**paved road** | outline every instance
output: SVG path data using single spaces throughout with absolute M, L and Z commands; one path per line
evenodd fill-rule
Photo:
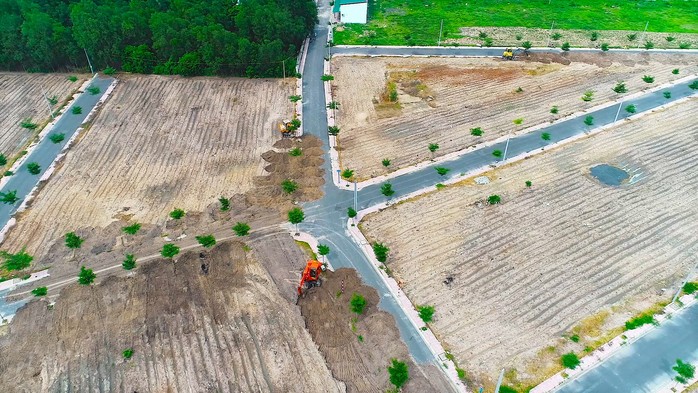
M 664 322 L 660 328 L 655 329 L 632 344 L 622 348 L 610 358 L 591 370 L 557 390 L 558 393 L 632 393 L 666 391 L 673 386 L 672 379 L 677 375 L 672 369 L 678 359 L 694 364 L 698 364 L 698 306 L 693 306 L 673 316 L 671 320 Z
M 38 144 L 15 173 L 0 191 L 5 193 L 16 189 L 19 200 L 13 204 L 0 204 L 0 228 L 4 227 L 32 189 L 38 184 L 39 180 L 46 170 L 56 158 L 67 142 L 85 119 L 88 114 L 97 103 L 113 80 L 113 78 L 98 77 L 91 84 L 100 88 L 100 93 L 95 95 L 87 93 L 82 94 L 66 109 L 65 113 L 54 126 L 52 133 L 62 133 L 66 135 L 63 142 L 55 144 L 46 137 Z M 41 166 L 41 172 L 37 175 L 32 175 L 26 170 L 27 163 L 36 162 Z M 75 106 L 82 107 L 82 113 L 78 115 L 72 114 L 70 109 Z
M 351 240 L 345 228 L 347 208 L 353 205 L 353 192 L 336 188 L 333 183 L 329 157 L 326 155 L 324 196 L 321 200 L 305 204 L 306 220 L 300 228 L 316 237 L 321 243 L 329 245 L 332 251 L 332 260 L 334 268 L 347 267 L 356 269 L 366 284 L 376 288 L 382 295 L 380 306 L 394 316 L 401 334 L 414 358 L 420 362 L 433 362 L 434 358 L 419 334 L 410 322 L 357 244 Z M 303 74 L 303 112 L 304 132 L 318 137 L 323 141 L 325 150 L 329 149 L 323 85 L 321 79 L 324 58 L 330 50 L 334 53 L 345 48 L 326 48 L 324 44 L 327 33 L 326 15 L 321 7 L 320 23 L 316 29 L 317 37 L 310 45 Z M 588 131 L 582 117 L 558 123 L 531 133 L 511 138 L 508 149 L 508 157 L 538 149 L 546 145 L 557 142 Z M 437 174 L 433 167 L 429 166 L 419 171 L 396 177 L 390 180 L 395 191 L 394 199 L 448 179 Z M 452 161 L 437 164 L 450 168 L 451 176 L 488 166 L 498 161 L 491 153 L 494 149 L 505 150 L 505 141 L 483 149 L 475 150 Z M 640 112 L 652 109 L 666 103 L 695 94 L 685 83 L 654 93 L 649 93 L 631 101 Z M 363 188 L 358 194 L 359 210 L 384 202 L 386 198 L 380 193 L 380 184 Z M 396 53 L 409 54 L 438 53 L 452 48 L 359 48 L 366 53 Z M 618 107 L 614 105 L 590 114 L 594 117 L 594 126 L 602 126 L 614 122 Z M 483 56 L 499 56 L 500 49 L 459 48 L 459 53 L 477 53 Z M 551 139 L 545 142 L 541 137 L 542 132 L 551 133 Z M 667 90 L 672 92 L 672 98 L 666 99 L 661 93 Z M 618 118 L 629 116 L 623 109 Z M 351 48 L 352 53 L 356 53 L 357 48 Z
M 341 54 L 379 56 L 470 56 L 476 57 L 478 56 L 497 57 L 502 55 L 504 49 L 500 48 L 452 47 L 392 47 L 352 46 L 337 46 L 331 48 L 331 54 Z M 649 51 L 642 49 L 612 49 L 607 53 L 662 53 L 690 55 L 698 56 L 698 51 L 694 50 L 657 50 Z M 529 51 L 535 53 L 550 52 L 563 53 L 562 49 L 556 49 L 534 48 Z M 601 52 L 600 50 L 592 49 L 572 49 L 571 52 Z

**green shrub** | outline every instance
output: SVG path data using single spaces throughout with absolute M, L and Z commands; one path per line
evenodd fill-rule
M 71 249 L 79 249 L 84 241 L 84 239 L 79 236 L 74 232 L 70 232 L 65 235 L 64 239 L 66 247 L 70 248 Z
M 362 314 L 367 303 L 365 298 L 361 295 L 357 293 L 354 293 L 350 301 L 350 307 L 351 311 L 357 314 Z
M 131 235 L 135 235 L 141 228 L 141 224 L 136 222 L 128 226 L 122 227 L 122 231 L 127 234 Z
M 293 95 L 289 96 L 290 101 L 295 103 L 296 102 L 300 101 L 303 98 L 299 95 Z
M 607 43 L 602 43 L 601 46 L 601 50 L 604 51 L 604 52 L 609 50 L 609 44 Z
M 670 91 L 664 91 L 663 94 L 664 98 L 668 99 L 672 98 L 670 97 L 672 96 Z
M 380 262 L 386 262 L 388 256 L 389 250 L 389 248 L 383 244 L 378 242 L 374 242 L 372 246 L 376 259 Z
M 551 34 L 551 38 L 556 41 L 560 39 L 561 37 L 562 39 L 562 34 L 558 32 Z
M 357 212 L 354 208 L 350 207 L 347 210 L 347 214 L 349 218 L 353 218 L 357 216 Z
M 185 212 L 183 209 L 177 208 L 175 209 L 169 213 L 169 216 L 173 219 L 179 220 L 180 219 L 184 217 L 186 213 Z
M 503 156 L 503 152 L 500 150 L 494 150 L 493 152 L 492 150 L 492 155 L 498 158 L 502 157 Z
M 50 134 L 49 139 L 55 144 L 57 144 L 61 142 L 65 139 L 65 134 L 61 133 Z
M 571 341 L 572 341 L 576 343 L 577 343 L 581 340 L 580 339 L 579 335 L 575 334 L 569 337 Z
M 216 240 L 214 236 L 215 235 L 210 234 L 208 235 L 203 235 L 197 236 L 195 237 L 197 241 L 198 241 L 200 245 L 206 248 L 210 248 L 214 246 L 216 244 Z
M 5 270 L 10 271 L 15 271 L 22 270 L 30 266 L 34 256 L 29 255 L 24 248 L 21 251 L 15 254 L 12 254 L 6 251 L 0 251 L 0 256 L 3 260 L 3 266 Z
M 685 363 L 680 359 L 676 359 L 676 365 L 671 368 L 679 374 L 679 375 L 675 377 L 675 380 L 680 383 L 685 384 L 690 380 L 694 378 L 695 374 L 695 367 L 689 363 Z
M 450 169 L 443 167 L 435 167 L 435 169 L 439 175 L 444 176 L 450 171 Z
M 386 158 L 382 160 L 382 165 L 385 167 L 389 167 L 391 164 L 391 160 Z
M 678 69 L 673 69 L 672 72 L 672 74 L 677 75 L 680 73 L 680 69 L 676 68 Z
M 682 288 L 684 293 L 688 294 L 692 294 L 698 291 L 698 282 L 687 282 Z
M 434 306 L 428 305 L 425 305 L 421 306 L 417 306 L 417 310 L 420 318 L 424 323 L 428 323 L 432 321 L 435 310 Z
M 581 363 L 580 360 L 576 354 L 572 352 L 562 355 L 561 360 L 562 365 L 566 368 L 574 370 Z
M 106 75 L 114 75 L 116 73 L 116 69 L 112 67 L 109 66 L 103 70 L 103 73 Z
M 127 360 L 131 358 L 133 355 L 133 349 L 129 348 L 127 349 L 125 349 L 122 353 L 123 358 Z
M 173 244 L 168 243 L 163 246 L 163 247 L 161 251 L 161 255 L 166 258 L 172 258 L 177 255 L 180 251 L 179 247 Z
M 691 46 L 691 44 L 687 42 L 684 42 L 679 44 L 679 49 L 689 49 Z
M 582 101 L 589 102 L 593 100 L 594 92 L 595 91 L 590 90 L 586 90 L 582 97 Z
M 558 106 L 552 106 L 551 110 L 550 108 L 550 113 L 553 114 L 558 114 L 559 111 Z
M 43 286 L 45 287 L 38 287 L 32 290 L 32 294 L 37 297 L 46 296 L 48 291 L 47 287 Z
M 625 37 L 627 37 L 628 41 L 633 41 L 637 38 L 637 34 L 635 33 L 631 33 L 633 34 L 629 34 Z
M 673 42 L 675 39 L 676 38 L 672 36 L 669 36 L 665 37 L 666 41 L 669 42 Z
M 476 136 L 481 136 L 485 133 L 484 132 L 480 127 L 475 127 L 477 128 L 472 128 L 470 131 L 471 135 Z
M 396 359 L 391 359 L 391 364 L 388 368 L 390 382 L 395 386 L 396 390 L 400 390 L 402 386 L 406 383 L 409 378 L 409 374 L 408 367 L 404 362 L 399 361 Z
M 0 192 L 0 202 L 7 204 L 13 204 L 19 200 L 19 197 L 16 196 L 17 192 L 17 190 L 9 190 L 11 191 L 4 192 Z M 5 174 L 7 177 L 7 172 L 11 172 L 9 171 L 8 170 Z
M 523 43 L 522 41 L 522 46 L 526 51 L 531 49 L 532 47 L 532 43 L 529 41 L 524 41 Z
M 593 116 L 589 115 L 585 117 L 584 122 L 585 125 L 590 126 L 594 124 L 594 120 Z
M 633 104 L 629 104 L 631 105 L 627 105 L 625 109 L 628 113 L 636 113 L 637 110 L 635 105 Z
M 627 88 L 624 82 L 618 82 L 617 84 L 612 90 L 617 93 L 625 93 L 627 92 Z
M 329 127 L 328 128 L 328 134 L 333 136 L 337 136 L 339 134 L 340 130 L 341 129 L 337 126 L 331 126 Z
M 643 81 L 647 83 L 653 83 L 655 79 L 654 77 L 648 75 L 644 75 L 642 78 Z
M 72 76 L 68 76 L 67 79 L 72 82 L 76 82 L 78 80 L 77 76 L 76 76 L 70 75 Z
M 23 128 L 27 129 L 32 130 L 36 129 L 38 126 L 38 124 L 34 123 L 33 123 L 31 118 L 27 118 L 20 122 L 20 126 Z
M 33 175 L 37 175 L 41 172 L 41 168 L 39 164 L 35 162 L 31 162 L 27 164 L 27 169 L 29 173 Z
M 687 86 L 693 90 L 698 90 L 698 80 L 694 81 L 690 84 Z
M 458 367 L 456 367 L 456 371 L 459 379 L 461 380 L 465 380 L 466 378 L 466 374 L 465 370 Z M 500 391 L 501 393 L 501 388 Z
M 229 199 L 224 197 L 220 197 L 218 200 L 220 204 L 220 211 L 228 211 L 230 208 L 230 201 Z
M 238 236 L 245 236 L 249 233 L 250 229 L 250 227 L 247 223 L 241 222 L 237 222 L 232 228 L 232 229 L 236 234 Z
M 499 391 L 499 393 L 519 393 L 517 390 L 509 386 L 505 385 L 501 385 Z
M 532 181 L 528 180 L 526 181 L 525 182 L 526 187 L 529 187 L 529 189 L 532 185 Z
M 87 90 L 91 95 L 95 95 L 100 93 L 101 89 L 99 87 L 95 86 L 91 86 L 87 88 Z
M 3 166 L 7 164 L 7 159 L 5 155 L 4 154 L 0 154 L 0 166 Z
M 298 189 L 298 184 L 294 181 L 290 179 L 289 179 L 282 181 L 281 185 L 283 192 L 287 194 L 291 194 L 292 193 Z
M 654 43 L 651 41 L 646 41 L 644 45 L 644 48 L 648 50 L 654 48 Z
M 392 184 L 390 183 L 385 183 L 381 185 L 381 192 L 383 195 L 387 197 L 391 197 L 395 192 L 392 188 Z
M 599 36 L 598 32 L 594 32 L 596 31 L 592 32 L 591 32 L 590 36 L 590 40 L 593 41 L 597 41 L 599 37 Z
M 561 45 L 561 49 L 564 51 L 568 51 L 570 50 L 570 46 L 569 42 L 565 42 Z
M 325 75 L 321 75 L 323 76 L 321 77 L 322 81 L 329 81 L 334 80 L 334 76 L 326 74 Z
M 92 269 L 88 269 L 83 266 L 82 266 L 79 274 L 78 279 L 79 284 L 84 285 L 89 285 L 93 283 L 96 277 L 96 275 L 93 271 Z
M 341 177 L 345 179 L 351 179 L 354 175 L 354 171 L 350 169 L 344 169 L 341 173 Z
M 122 267 L 126 270 L 131 270 L 135 268 L 136 266 L 136 260 L 134 255 L 132 254 L 126 254 L 125 257 L 124 261 L 122 263 Z
M 501 203 L 501 197 L 498 195 L 495 194 L 488 196 L 487 201 L 488 204 L 493 205 Z
M 301 156 L 302 154 L 302 149 L 298 147 L 296 147 L 289 150 L 289 155 L 294 157 Z
M 11 176 L 15 174 L 13 172 L 8 170 L 9 171 L 5 171 L 3 175 L 4 176 Z
M 428 145 L 428 150 L 432 153 L 436 152 L 439 148 L 439 145 L 436 143 L 432 143 Z
M 73 108 L 72 106 L 71 112 L 76 115 L 81 114 L 82 112 L 82 107 L 78 106 L 74 106 Z
M 648 313 L 643 313 L 631 319 L 625 323 L 625 330 L 632 330 L 640 327 L 647 324 L 655 324 L 656 322 L 653 315 Z

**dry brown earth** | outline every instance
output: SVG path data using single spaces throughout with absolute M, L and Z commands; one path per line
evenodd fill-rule
M 618 81 L 625 81 L 629 94 L 698 72 L 698 66 L 689 58 L 667 55 L 644 54 L 638 55 L 569 53 L 565 56 L 554 55 L 540 56 L 524 61 L 507 62 L 497 59 L 459 58 L 366 58 L 338 57 L 333 60 L 332 69 L 335 99 L 341 104 L 338 114 L 340 157 L 342 167 L 353 169 L 363 179 L 386 173 L 380 161 L 385 157 L 392 160 L 391 171 L 432 158 L 426 146 L 433 142 L 440 145 L 437 156 L 457 151 L 485 141 L 495 139 L 515 130 L 512 119 L 524 118 L 523 127 L 531 127 L 626 95 L 611 91 Z M 395 82 L 398 88 L 400 109 L 380 101 L 389 81 Z M 580 100 L 586 90 L 596 91 L 591 103 Z M 482 137 L 471 136 L 470 128 L 480 127 L 485 131 Z M 645 74 L 655 76 L 655 83 L 647 84 L 640 79 Z M 552 115 L 549 111 L 554 104 L 559 107 L 559 115 Z M 680 68 L 680 75 L 671 74 L 674 68 Z
M 252 188 L 256 177 L 265 173 L 263 153 L 270 149 L 279 136 L 274 124 L 292 112 L 289 97 L 293 84 L 276 80 L 229 78 L 187 78 L 152 76 L 126 77 L 120 82 L 94 122 L 68 154 L 59 170 L 44 187 L 28 210 L 7 237 L 4 248 L 15 250 L 25 246 L 31 254 L 41 254 L 47 245 L 67 232 L 82 227 L 104 227 L 116 220 L 132 220 L 144 223 L 164 224 L 169 212 L 176 207 L 188 211 L 203 211 L 220 197 L 244 193 Z M 274 162 L 273 152 L 264 157 Z
M 225 243 L 206 253 L 202 260 L 198 252 L 190 252 L 173 261 L 159 260 L 146 264 L 130 277 L 111 277 L 92 287 L 72 286 L 64 290 L 55 307 L 48 307 L 44 301 L 35 301 L 17 314 L 10 327 L 10 334 L 0 339 L 0 385 L 5 393 L 27 391 L 36 392 L 93 391 L 120 392 L 271 392 L 344 391 L 344 385 L 334 379 L 304 326 L 303 319 L 291 303 L 281 297 L 266 271 L 239 243 Z M 133 358 L 125 361 L 120 353 L 127 348 L 133 348 Z M 203 262 L 209 266 L 209 273 L 204 275 L 199 267 Z
M 58 107 L 76 91 L 83 83 L 87 77 L 83 75 L 75 75 L 80 78 L 75 82 L 67 80 L 68 74 L 35 74 L 2 72 L 0 76 L 0 121 L 0 153 L 5 155 L 9 159 L 15 156 L 39 130 L 29 130 L 21 127 L 20 124 L 24 119 L 31 118 L 34 123 L 39 124 L 41 128 L 50 118 L 44 92 L 49 97 L 56 97 L 59 102 L 54 108 Z
M 306 320 L 307 328 L 326 359 L 334 376 L 347 384 L 347 392 L 384 392 L 392 387 L 387 370 L 392 358 L 407 362 L 410 378 L 402 391 L 418 393 L 429 392 L 449 392 L 453 390 L 442 372 L 433 365 L 416 365 L 409 356 L 407 348 L 401 340 L 393 318 L 390 314 L 378 309 L 379 296 L 376 290 L 361 283 L 361 280 L 353 269 L 340 269 L 335 272 L 327 272 L 322 287 L 310 289 L 306 297 L 299 300 L 301 311 Z M 364 296 L 368 304 L 360 316 L 352 312 L 349 303 L 354 293 Z
M 488 173 L 491 183 L 480 186 L 469 180 L 369 216 L 362 228 L 369 238 L 382 241 L 392 250 L 387 263 L 414 304 L 432 304 L 437 310 L 432 329 L 468 371 L 490 385 L 505 366 L 509 383 L 529 386 L 559 368 L 559 355 L 571 349 L 581 354 L 585 345 L 593 345 L 608 330 L 622 325 L 633 313 L 671 296 L 695 262 L 698 225 L 698 188 L 696 184 L 698 152 L 697 99 L 629 122 L 598 135 Z M 607 162 L 631 173 L 631 182 L 619 187 L 604 186 L 590 176 L 590 167 Z M 585 317 L 592 316 L 582 324 L 580 343 L 558 341 Z M 493 206 L 485 205 L 487 195 L 500 194 L 503 203 Z M 525 187 L 525 180 L 533 181 L 532 188 Z

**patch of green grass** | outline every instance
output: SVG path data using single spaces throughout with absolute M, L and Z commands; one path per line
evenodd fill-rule
M 683 287 L 683 292 L 687 294 L 692 294 L 698 292 L 698 282 L 687 282 Z
M 647 324 L 655 324 L 656 322 L 652 313 L 643 313 L 631 319 L 625 323 L 626 330 L 632 330 L 640 327 Z
M 298 147 L 292 148 L 294 149 L 289 150 L 289 155 L 294 157 L 301 156 L 302 154 L 302 149 Z
M 555 1 L 528 0 L 502 1 L 471 0 L 467 1 L 434 0 L 427 3 L 422 0 L 378 0 L 369 4 L 368 17 L 369 21 L 366 25 L 356 24 L 345 25 L 342 31 L 335 31 L 333 39 L 336 44 L 405 45 L 436 45 L 439 38 L 440 21 L 443 20 L 442 40 L 459 36 L 460 27 L 507 27 L 550 28 L 551 21 L 556 20 L 555 30 L 575 29 L 598 30 L 622 30 L 637 31 L 643 29 L 647 20 L 651 20 L 649 31 L 658 31 L 694 33 L 698 28 L 695 16 L 695 2 L 680 0 L 629 2 L 603 2 L 596 0 Z
M 576 354 L 572 352 L 562 355 L 561 360 L 562 365 L 566 368 L 573 369 L 574 369 L 580 364 L 580 360 Z

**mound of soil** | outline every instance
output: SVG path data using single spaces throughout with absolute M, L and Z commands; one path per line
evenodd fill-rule
M 393 357 L 408 363 L 410 378 L 402 392 L 448 392 L 453 390 L 443 374 L 433 365 L 416 365 L 409 356 L 407 348 L 401 340 L 393 316 L 378 309 L 379 296 L 375 289 L 363 284 L 354 269 L 340 269 L 334 272 L 325 272 L 322 287 L 312 289 L 307 295 L 299 300 L 302 314 L 305 318 L 307 328 L 327 361 L 334 377 L 344 382 L 347 387 L 347 392 L 383 392 L 391 388 L 387 368 Z M 363 314 L 357 315 L 351 311 L 349 303 L 354 292 L 363 296 L 368 301 Z
M 88 287 L 73 285 L 64 289 L 55 307 L 42 300 L 34 301 L 19 311 L 9 327 L 10 332 L 0 339 L 0 384 L 3 392 L 63 392 L 67 391 L 172 392 L 269 392 L 344 391 L 344 386 L 333 378 L 303 325 L 303 320 L 290 303 L 281 297 L 264 269 L 246 253 L 241 243 L 222 243 L 210 251 L 187 253 L 173 262 L 161 259 L 144 265 L 131 277 L 108 277 L 98 285 Z M 125 360 L 122 352 L 130 347 L 134 357 Z

